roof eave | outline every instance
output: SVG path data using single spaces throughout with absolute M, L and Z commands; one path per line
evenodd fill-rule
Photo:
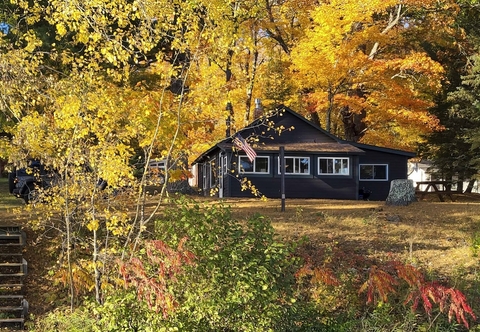
M 404 150 L 389 148 L 372 145 L 361 143 L 354 142 L 350 142 L 344 141 L 346 142 L 361 149 L 367 149 L 394 154 L 401 155 L 410 158 L 408 159 L 413 158 L 417 155 L 416 153 Z

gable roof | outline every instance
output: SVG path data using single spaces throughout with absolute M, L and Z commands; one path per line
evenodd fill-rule
M 306 123 L 313 128 L 318 131 L 322 134 L 340 143 L 345 142 L 340 139 L 334 135 L 322 128 L 298 113 L 294 111 L 288 107 L 282 104 L 278 106 L 277 107 L 274 114 L 282 111 L 287 113 L 293 116 Z M 261 122 L 262 119 L 258 119 L 251 124 L 253 125 L 258 124 L 255 122 Z M 270 116 L 271 117 L 266 117 L 268 118 L 272 117 Z
M 351 145 L 359 149 L 365 149 L 394 154 L 398 155 L 402 155 L 411 158 L 416 157 L 416 153 L 403 150 L 383 147 L 355 142 L 343 140 L 335 136 L 324 129 L 318 126 L 301 115 L 284 105 L 279 105 L 276 109 L 283 110 L 307 123 L 314 128 L 319 131 L 324 135 L 328 136 L 338 142 L 338 143 Z
M 310 141 L 306 142 L 280 143 L 276 142 L 259 144 L 253 146 L 255 150 L 262 151 L 278 151 L 280 146 L 284 146 L 286 151 L 318 152 L 327 153 L 360 154 L 364 154 L 366 150 L 371 150 L 405 156 L 411 158 L 415 156 L 415 153 L 399 150 L 352 142 L 343 140 L 337 137 L 323 129 L 291 109 L 284 105 L 279 105 L 273 112 L 265 117 L 254 120 L 251 124 L 234 134 L 245 134 L 246 131 L 263 125 L 265 120 L 272 120 L 280 113 L 286 113 L 298 119 L 318 132 L 320 136 L 324 136 L 329 138 L 332 142 L 322 142 Z M 192 164 L 197 163 L 217 149 L 224 150 L 233 148 L 232 140 L 234 135 L 224 139 L 211 147 L 194 160 Z

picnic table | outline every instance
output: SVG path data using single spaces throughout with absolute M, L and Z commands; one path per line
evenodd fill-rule
M 416 193 L 420 194 L 420 201 L 428 194 L 436 194 L 439 198 L 441 202 L 445 202 L 444 195 L 449 197 L 452 202 L 456 201 L 455 200 L 452 194 L 451 187 L 453 183 L 450 181 L 420 181 L 416 183 L 416 190 L 415 188 Z M 426 188 L 421 188 L 422 184 Z

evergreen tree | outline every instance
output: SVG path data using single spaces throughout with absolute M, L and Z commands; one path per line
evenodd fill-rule
M 475 113 L 475 93 L 479 91 L 475 84 L 478 69 L 471 65 L 473 60 L 470 56 L 475 53 L 474 45 L 480 36 L 480 32 L 471 23 L 472 17 L 479 18 L 480 13 L 474 5 L 463 4 L 460 8 L 460 12 L 456 21 L 456 33 L 451 37 L 456 39 L 450 43 L 441 43 L 425 45 L 428 53 L 443 65 L 446 70 L 446 78 L 444 82 L 442 91 L 436 96 L 436 106 L 429 111 L 439 119 L 443 129 L 432 133 L 425 137 L 426 141 L 419 144 L 419 152 L 420 156 L 433 162 L 433 173 L 436 177 L 448 180 L 457 178 L 460 182 L 459 190 L 463 190 L 461 183 L 465 181 L 470 181 L 466 191 L 471 191 L 478 171 L 478 148 L 473 144 L 472 135 L 479 123 L 479 117 Z
M 462 85 L 455 91 L 449 94 L 449 99 L 453 104 L 451 111 L 452 116 L 458 119 L 463 126 L 456 135 L 462 140 L 459 145 L 466 148 L 464 154 L 459 156 L 460 158 L 452 163 L 461 165 L 460 169 L 464 169 L 467 176 L 473 179 L 479 174 L 478 170 L 480 166 L 480 139 L 478 135 L 480 131 L 479 127 L 480 123 L 480 103 L 478 99 L 480 92 L 480 57 L 478 54 L 469 58 L 469 62 L 471 66 L 467 75 L 462 76 Z

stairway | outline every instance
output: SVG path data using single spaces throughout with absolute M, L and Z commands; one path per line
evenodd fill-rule
M 0 226 L 0 328 L 6 328 L 23 330 L 25 319 L 28 313 L 28 303 L 24 296 L 24 278 L 27 274 L 27 263 L 23 256 L 23 249 L 26 243 L 26 236 L 19 226 Z

